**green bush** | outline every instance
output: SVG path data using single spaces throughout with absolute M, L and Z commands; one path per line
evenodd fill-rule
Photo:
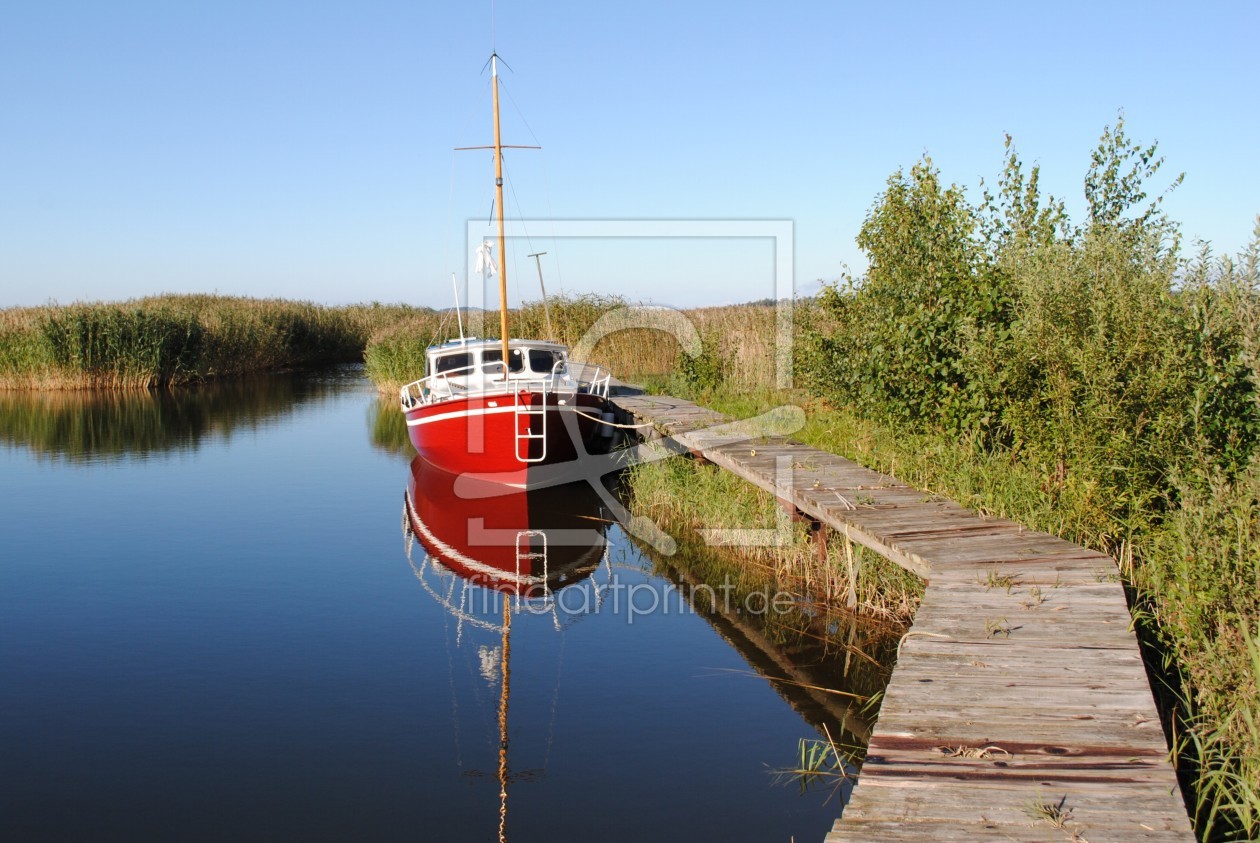
M 690 389 L 697 391 L 713 390 L 721 386 L 725 379 L 727 365 L 719 350 L 719 338 L 712 334 L 702 335 L 700 353 L 694 356 L 684 352 L 680 354 L 678 361 L 679 375 Z

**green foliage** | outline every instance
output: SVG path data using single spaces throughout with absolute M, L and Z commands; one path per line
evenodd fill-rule
M 1254 347 L 1240 303 L 1255 295 L 1213 280 L 1204 268 L 1192 284 L 1174 249 L 1176 228 L 1158 211 L 1159 198 L 1147 204 L 1146 184 L 1162 165 L 1155 146 L 1140 148 L 1125 136 L 1122 120 L 1105 131 L 1086 181 L 1092 222 L 1073 232 L 1060 201 L 1040 196 L 1038 168 L 1026 176 L 1008 138 L 1006 161 L 996 197 L 986 189 L 981 207 L 972 208 L 955 185 L 945 189 L 929 160 L 895 174 L 869 214 L 857 241 L 871 256 L 866 278 L 823 291 L 806 321 L 798 367 L 803 381 L 817 393 L 894 422 L 936 426 L 1010 448 L 1020 457 L 1044 466 L 1052 484 L 1063 485 L 1068 474 L 1086 474 L 1128 513 L 1144 512 L 1166 495 L 1168 480 L 1205 460 L 1229 473 L 1241 469 L 1254 449 L 1260 418 L 1255 411 Z
M 870 268 L 862 282 L 827 288 L 818 298 L 812 323 L 806 331 L 799 373 L 819 393 L 837 396 L 876 416 L 911 422 L 934 421 L 959 430 L 993 423 L 992 400 L 974 364 L 977 348 L 991 343 L 994 330 L 1005 335 L 1009 321 L 1010 298 L 1002 276 L 991 269 L 976 237 L 980 220 L 958 186 L 943 187 L 936 169 L 926 157 L 906 176 L 901 170 L 894 174 L 865 221 L 857 241 L 870 257 Z
M 80 373 L 95 381 L 162 385 L 191 377 L 205 344 L 205 329 L 193 317 L 167 309 L 149 309 L 141 307 L 103 308 L 81 305 L 58 310 L 49 314 L 42 326 L 43 333 L 52 349 L 55 363 L 65 371 Z
M 1007 443 L 1024 458 L 1051 467 L 1060 479 L 1067 473 L 1090 476 L 1107 489 L 1121 523 L 1145 513 L 1157 518 L 1164 499 L 1176 495 L 1170 479 L 1190 476 L 1202 466 L 1214 467 L 1232 476 L 1248 464 L 1260 428 L 1253 371 L 1245 362 L 1246 339 L 1235 294 L 1213 282 L 1178 283 L 1179 264 L 1156 237 L 1141 238 L 1107 227 L 1089 231 L 1081 240 L 1043 249 L 1018 261 L 1014 273 L 1020 310 L 1008 344 L 997 350 L 1008 398 L 1001 417 Z
M 702 337 L 700 353 L 694 356 L 683 352 L 678 359 L 678 372 L 682 379 L 691 389 L 700 391 L 717 389 L 724 382 L 726 374 L 726 364 L 719 351 L 718 338 L 711 333 Z
M 1052 244 L 1067 233 L 1068 221 L 1063 202 L 1052 197 L 1042 197 L 1040 190 L 1040 167 L 1034 165 L 1026 177 L 1011 136 L 1007 135 L 1005 141 L 1005 162 L 1003 172 L 999 179 L 997 196 L 984 187 L 982 204 L 979 210 L 981 229 L 987 254 L 1016 254 L 1029 249 Z
M 1144 148 L 1128 138 L 1124 131 L 1124 118 L 1120 114 L 1114 128 L 1106 127 L 1092 156 L 1084 187 L 1089 210 L 1089 227 L 1124 227 L 1142 233 L 1154 228 L 1166 228 L 1169 224 L 1159 208 L 1163 198 L 1184 181 L 1184 173 L 1177 176 L 1161 194 L 1147 204 L 1149 184 L 1162 167 L 1165 158 L 1157 155 L 1157 142 Z M 1127 220 L 1125 214 L 1135 214 Z

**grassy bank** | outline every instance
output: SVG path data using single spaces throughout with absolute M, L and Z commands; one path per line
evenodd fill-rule
M 695 608 L 816 728 L 832 735 L 850 769 L 860 765 L 893 663 L 918 584 L 910 581 L 900 585 L 910 592 L 898 603 L 888 596 L 899 588 L 880 580 L 885 573 L 900 578 L 902 572 L 883 569 L 882 560 L 858 558 L 850 580 L 842 551 L 820 566 L 807 527 L 782 519 L 773 501 L 765 493 L 714 467 L 679 458 L 635 467 L 622 479 L 635 515 L 647 515 L 677 540 L 678 550 L 667 557 L 646 546 L 641 548 L 658 574 L 672 580 Z M 777 544 L 724 546 L 702 531 L 717 528 L 746 533 L 777 523 Z M 860 617 L 845 607 L 850 582 L 856 586 L 856 599 L 883 620 Z
M 1260 809 L 1260 641 L 1256 632 L 1260 619 L 1260 478 L 1254 465 L 1237 478 L 1182 491 L 1168 508 L 1118 544 L 1114 541 L 1123 504 L 1110 499 L 1097 481 L 1080 471 L 1061 478 L 1052 467 L 1023 462 L 1009 450 L 957 435 L 873 420 L 851 409 L 805 394 L 742 394 L 691 389 L 677 377 L 656 386 L 735 416 L 749 416 L 785 403 L 800 403 L 806 408 L 807 424 L 794 438 L 842 455 L 911 484 L 958 501 L 979 512 L 1015 520 L 1113 555 L 1120 575 L 1132 591 L 1132 607 L 1147 654 L 1165 686 L 1156 688 L 1164 714 L 1173 720 L 1177 763 L 1202 840 L 1254 840 Z M 653 495 L 690 499 L 691 480 L 685 478 Z M 773 513 L 762 512 L 760 524 L 772 523 Z
M 366 305 L 335 308 L 305 302 L 199 295 L 165 295 L 114 303 L 97 303 L 0 310 L 0 389 L 145 388 L 171 386 L 262 372 L 360 360 L 371 332 L 426 311 L 396 306 Z
M 923 591 L 923 583 L 910 573 L 859 546 L 834 536 L 827 546 L 825 558 L 820 560 L 812 534 L 804 523 L 792 521 L 768 493 L 717 467 L 686 459 L 678 458 L 633 466 L 623 477 L 633 513 L 648 517 L 694 552 L 699 549 L 722 559 L 723 576 L 734 576 L 740 586 L 755 590 L 769 585 L 775 590 L 798 595 L 822 611 L 846 610 L 896 625 L 908 625 Z M 705 531 L 725 531 L 725 536 Z
M 833 737 L 837 763 L 851 771 L 861 765 L 899 642 L 922 593 L 922 582 L 888 561 L 833 536 L 821 560 L 811 529 L 790 519 L 769 494 L 717 467 L 681 457 L 634 466 L 622 476 L 622 486 L 633 514 L 651 519 L 677 541 L 677 552 L 665 557 L 647 547 L 642 548 L 659 574 L 679 583 L 680 590 L 802 713 L 811 724 Z M 768 646 L 740 647 L 741 639 L 764 641 Z M 794 669 L 782 671 L 785 653 Z M 779 654 L 768 660 L 759 650 Z

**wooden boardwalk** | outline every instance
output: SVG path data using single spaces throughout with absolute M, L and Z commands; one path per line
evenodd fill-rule
M 1009 521 L 985 517 L 844 459 L 777 435 L 801 418 L 788 407 L 755 423 L 724 424 L 723 416 L 676 398 L 623 395 L 613 400 L 637 423 L 653 423 L 656 434 L 749 480 L 811 517 L 928 579 L 927 589 L 889 684 L 854 795 L 826 841 L 974 840 L 1083 842 L 1194 839 L 1176 780 L 1115 565 L 1109 557 Z

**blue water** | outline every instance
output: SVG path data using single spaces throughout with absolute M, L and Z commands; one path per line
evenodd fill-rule
M 372 431 L 377 398 L 358 372 L 347 371 L 183 397 L 173 409 L 151 395 L 104 403 L 64 395 L 46 404 L 0 396 L 0 838 L 8 840 L 497 840 L 500 828 L 499 721 L 502 679 L 491 667 L 502 632 L 463 623 L 427 591 L 416 570 L 439 595 L 463 586 L 426 563 L 419 544 L 408 557 L 400 521 L 410 454 Z M 511 620 L 506 837 L 512 840 L 821 840 L 840 811 L 839 798 L 773 783 L 769 769 L 794 763 L 798 740 L 819 734 L 702 616 L 684 609 L 672 587 L 613 525 L 607 557 L 582 588 L 649 586 L 661 597 L 655 612 L 589 611 L 570 617 L 520 613 Z M 496 594 L 483 617 L 501 622 Z

